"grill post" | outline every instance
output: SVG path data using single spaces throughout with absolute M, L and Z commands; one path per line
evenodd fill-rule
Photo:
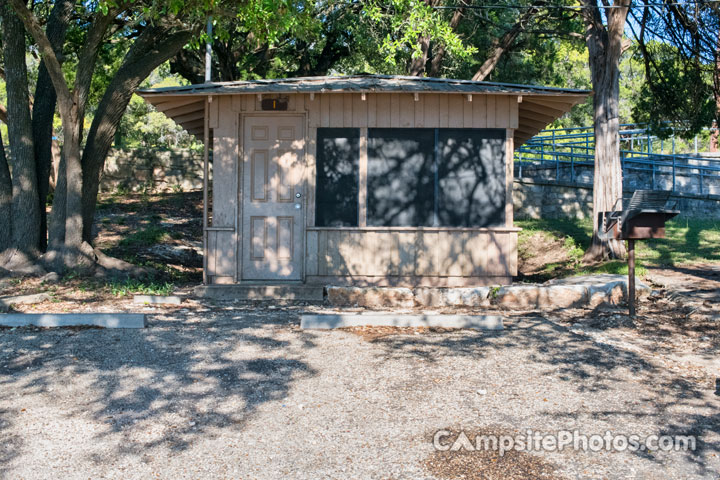
M 628 239 L 628 295 L 629 317 L 635 317 L 635 243 L 635 239 Z

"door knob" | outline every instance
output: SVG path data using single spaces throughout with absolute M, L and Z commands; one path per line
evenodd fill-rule
M 301 193 L 296 193 L 295 196 L 297 198 L 301 198 L 302 194 L 301 196 Z

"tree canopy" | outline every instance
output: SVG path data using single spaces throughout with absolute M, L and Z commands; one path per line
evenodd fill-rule
M 555 126 L 599 125 L 636 120 L 649 123 L 658 131 L 672 127 L 690 134 L 709 124 L 720 108 L 720 75 L 718 71 L 718 8 L 713 2 L 685 3 L 668 2 L 634 7 L 622 0 L 615 3 L 524 0 L 499 0 L 491 5 L 465 0 L 372 0 L 364 1 L 250 0 L 238 3 L 225 0 L 108 0 L 80 4 L 66 0 L 0 0 L 2 51 L 0 127 L 0 215 L 11 223 L 0 235 L 0 264 L 10 259 L 40 259 L 58 269 L 99 260 L 91 245 L 99 176 L 112 146 L 192 146 L 194 140 L 132 94 L 138 87 L 203 82 L 205 43 L 212 42 L 212 79 L 219 81 L 337 74 L 374 73 L 431 76 L 595 89 L 595 107 L 590 101 L 557 122 Z M 63 147 L 56 180 L 50 182 L 54 141 Z M 598 117 L 598 100 L 612 107 L 606 120 Z M 213 38 L 207 38 L 204 28 L 208 18 L 213 20 Z M 52 201 L 50 221 L 46 220 L 46 202 Z M 631 12 L 628 24 L 618 11 Z M 607 171 L 617 185 L 615 167 Z M 611 141 L 603 151 L 618 150 Z M 634 44 L 624 36 L 632 32 Z

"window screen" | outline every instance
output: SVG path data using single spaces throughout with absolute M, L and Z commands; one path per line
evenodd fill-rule
M 503 225 L 505 220 L 505 131 L 500 129 L 438 129 L 438 144 L 439 148 L 437 214 L 439 226 L 468 227 L 481 227 Z
M 433 226 L 434 198 L 434 129 L 396 129 L 368 129 L 368 165 L 367 224 L 371 226 Z
M 501 129 L 368 129 L 368 186 L 367 223 L 371 226 L 417 226 L 484 227 L 504 224 L 505 192 L 505 131 Z
M 339 128 L 319 128 L 317 132 L 317 149 L 316 226 L 358 226 L 358 194 L 359 182 L 358 178 L 359 166 L 359 129 Z

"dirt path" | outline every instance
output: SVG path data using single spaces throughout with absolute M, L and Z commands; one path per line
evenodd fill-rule
M 720 403 L 703 378 L 665 367 L 663 353 L 654 359 L 637 350 L 634 341 L 614 343 L 575 330 L 582 322 L 567 326 L 564 319 L 523 313 L 509 317 L 506 331 L 495 333 L 464 331 L 405 331 L 366 336 L 344 331 L 308 332 L 297 329 L 299 312 L 317 307 L 266 307 L 220 304 L 168 310 L 151 316 L 149 328 L 142 331 L 17 329 L 0 331 L 0 478 L 223 478 L 266 479 L 368 478 L 389 479 L 480 478 L 477 472 L 502 472 L 501 478 L 527 478 L 546 473 L 545 478 L 713 478 L 720 472 Z M 480 453 L 457 457 L 432 450 L 431 437 L 441 428 L 495 433 L 573 430 L 589 435 L 609 431 L 643 436 L 675 433 L 697 437 L 696 451 L 636 452 L 535 451 L 504 459 Z M 605 333 L 622 333 L 622 327 L 605 329 Z

